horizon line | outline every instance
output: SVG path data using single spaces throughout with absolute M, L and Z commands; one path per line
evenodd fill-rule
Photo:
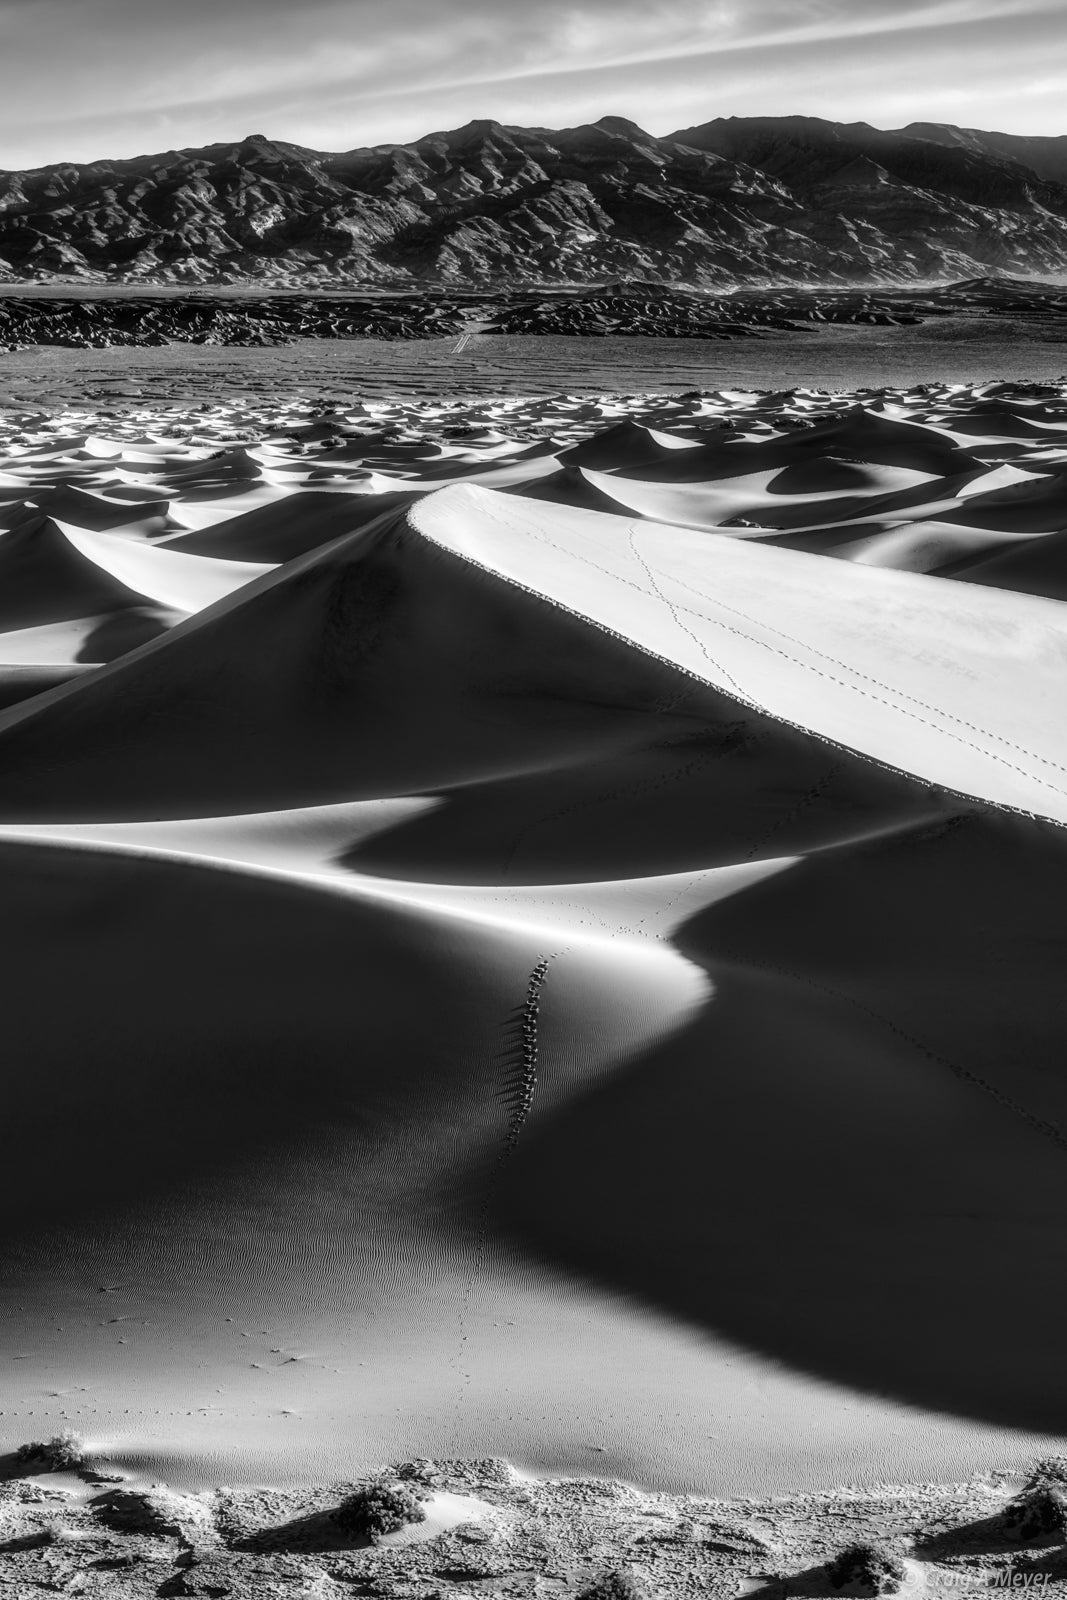
M 144 150 L 132 155 L 103 155 L 86 159 L 50 161 L 27 167 L 0 167 L 4 173 L 27 173 L 63 166 L 81 167 L 135 161 L 191 151 L 236 147 L 258 139 L 275 146 L 310 152 L 317 155 L 340 156 L 366 151 L 407 148 L 437 137 L 458 133 L 472 127 L 481 126 L 509 131 L 563 133 L 598 127 L 607 122 L 624 123 L 659 143 L 676 143 L 680 134 L 724 122 L 768 123 L 781 122 L 805 122 L 846 129 L 866 128 L 875 133 L 908 135 L 912 128 L 936 127 L 955 131 L 1031 141 L 1067 141 L 1067 133 L 1051 134 L 1014 133 L 1007 129 L 981 128 L 933 119 L 914 120 L 899 127 L 884 128 L 864 120 L 846 121 L 800 112 L 793 112 L 776 115 L 722 115 L 663 134 L 655 134 L 630 117 L 609 112 L 592 121 L 556 127 L 545 124 L 505 123 L 496 118 L 473 118 L 452 128 L 435 128 L 413 139 L 388 140 L 334 150 L 301 144 L 294 140 L 273 137 L 258 131 L 201 145 L 174 145 L 161 150 Z

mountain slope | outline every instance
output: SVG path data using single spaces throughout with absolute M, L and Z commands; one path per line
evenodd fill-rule
M 329 154 L 253 135 L 240 142 L 115 161 L 0 173 L 0 278 L 140 282 L 255 282 L 301 285 L 592 283 L 621 275 L 722 288 L 738 282 L 902 282 L 1004 271 L 1055 272 L 1067 269 L 1067 166 L 1056 151 L 1033 154 L 1030 141 L 920 125 L 897 133 L 803 118 L 720 119 L 658 139 L 623 118 L 607 116 L 594 124 L 558 131 L 478 121 L 413 142 Z
M 957 127 L 950 124 L 914 123 L 899 131 L 905 136 L 930 140 L 946 146 L 962 148 L 982 156 L 1006 157 L 1029 168 L 1044 180 L 1061 185 L 1067 184 L 1067 135 L 1050 136 L 1020 135 Z

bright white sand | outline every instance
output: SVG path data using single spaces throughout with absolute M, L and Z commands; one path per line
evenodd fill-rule
M 209 408 L 175 438 L 154 415 L 7 419 L 0 431 L 0 856 L 6 920 L 0 1440 L 11 1446 L 71 1422 L 121 1461 L 179 1484 L 333 1478 L 410 1455 L 504 1455 L 527 1465 L 728 1494 L 964 1473 L 1067 1445 L 1060 1388 L 1067 1094 L 1062 1071 L 1067 744 L 1059 711 L 1067 645 L 1054 473 L 1024 467 L 1067 422 L 1063 396 L 960 387 L 899 393 L 860 409 L 846 396 L 480 402 L 477 406 Z M 537 1033 L 524 1092 L 522 1037 L 533 975 Z

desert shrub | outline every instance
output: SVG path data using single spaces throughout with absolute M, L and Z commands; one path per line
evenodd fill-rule
M 84 1441 L 77 1433 L 68 1429 L 46 1441 L 29 1442 L 19 1447 L 16 1452 L 16 1463 L 28 1471 L 75 1471 L 87 1465 L 88 1457 Z
M 1010 1537 L 1020 1541 L 1052 1535 L 1067 1536 L 1067 1496 L 1062 1489 L 1046 1484 L 1037 1484 L 1007 1504 L 1001 1518 L 1003 1529 Z
M 579 1600 L 647 1600 L 646 1591 L 633 1575 L 624 1569 L 611 1569 L 601 1574 L 585 1589 L 580 1593 Z
M 827 1565 L 827 1575 L 834 1588 L 858 1588 L 875 1595 L 893 1594 L 905 1578 L 906 1572 L 902 1562 L 892 1551 L 876 1543 L 862 1542 L 846 1546 Z
M 413 1493 L 401 1485 L 372 1485 L 358 1491 L 345 1499 L 332 1513 L 332 1522 L 346 1533 L 376 1541 L 384 1535 L 397 1531 L 407 1525 L 425 1520 L 425 1511 Z

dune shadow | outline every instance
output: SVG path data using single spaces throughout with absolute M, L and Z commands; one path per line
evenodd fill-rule
M 993 813 L 822 853 L 698 913 L 677 932 L 676 948 L 711 976 L 714 996 L 687 1028 L 526 1134 L 500 1185 L 496 1226 L 531 1252 L 706 1331 L 840 1384 L 924 1407 L 1048 1434 L 1067 1434 L 1059 1329 L 1067 1312 L 1061 1221 L 1067 1202 L 1067 1079 L 1062 1064 L 1067 1012 L 1061 981 L 1067 839 L 1049 824 Z M 1030 1309 L 1006 1288 L 1023 1282 L 1032 1288 Z
M 0 1483 L 48 1475 L 56 1469 L 48 1464 L 46 1448 L 41 1454 L 28 1458 L 20 1456 L 18 1449 L 0 1454 Z M 64 1468 L 69 1476 L 74 1476 L 91 1485 L 112 1483 L 114 1478 L 97 1470 L 90 1465 Z
M 84 1221 L 121 1204 L 144 1215 L 162 1193 L 192 1191 L 252 1162 L 293 1174 L 293 1205 L 300 1205 L 301 1174 L 344 1158 L 347 1205 L 365 1204 L 367 1226 L 404 1178 L 378 1155 L 383 1137 L 434 1149 L 436 1119 L 475 1102 L 482 1088 L 464 1053 L 485 1005 L 503 1008 L 505 993 L 477 930 L 453 932 L 444 946 L 433 920 L 292 885 L 187 864 L 50 845 L 20 845 L 0 843 L 0 866 L 9 913 L 18 919 L 20 936 L 5 953 L 8 1081 L 0 1137 L 0 1240 L 24 1239 L 57 1219 Z M 264 1195 L 263 1251 L 277 1250 L 295 1220 Z M 140 1269 L 81 1265 L 78 1273 L 116 1273 Z M 123 1277 L 93 1277 L 86 1284 L 123 1283 Z
M 257 1553 L 278 1552 L 335 1552 L 368 1549 L 373 1547 L 373 1541 L 365 1536 L 358 1536 L 341 1529 L 333 1519 L 333 1511 L 326 1510 L 307 1514 L 278 1525 L 260 1529 L 235 1541 L 231 1546 L 234 1550 Z
M 15 1481 L 32 1475 L 32 1469 L 24 1460 L 20 1460 L 16 1451 L 11 1451 L 0 1455 L 0 1483 Z
M 0 548 L 0 627 L 6 632 L 98 615 L 109 615 L 137 604 L 140 598 L 127 586 L 75 549 L 52 518 L 26 519 L 4 535 Z
M 748 1590 L 746 1600 L 868 1600 L 880 1592 L 875 1586 L 858 1581 L 845 1581 L 835 1585 L 827 1563 L 820 1563 L 789 1574 L 779 1575 L 765 1580 L 760 1587 Z
M 1018 1586 L 1031 1589 L 1037 1586 L 1063 1582 L 1067 1577 L 1067 1547 L 1060 1544 L 1057 1548 L 1038 1548 L 1029 1559 L 1020 1560 L 1017 1553 L 1011 1562 L 1012 1574 L 1021 1574 L 1024 1582 Z M 1027 1546 L 1024 1551 L 1017 1547 L 1013 1547 L 1021 1554 L 1026 1554 L 1035 1547 Z
M 942 576 L 964 582 L 990 586 L 1007 591 L 1037 595 L 1060 601 L 1067 599 L 1067 534 L 1057 530 L 972 555 L 942 569 Z
M 359 841 L 335 859 L 345 869 L 387 877 L 494 885 L 607 881 L 716 867 L 825 847 L 857 833 L 907 825 L 947 809 L 937 793 L 903 775 L 881 770 L 710 693 L 693 697 L 693 711 L 704 711 L 699 723 L 689 710 L 656 720 L 630 748 L 546 770 L 437 792 L 434 806 Z M 806 799 L 815 790 L 821 803 L 813 807 Z
M 389 491 L 373 496 L 356 496 L 348 492 L 297 490 L 282 500 L 225 519 L 220 523 L 170 539 L 166 548 L 180 552 L 255 562 L 287 562 L 370 523 L 385 512 L 402 506 L 414 499 L 414 491 Z
M 1002 1554 L 1019 1552 L 1025 1555 L 1035 1551 L 1048 1552 L 1059 1549 L 1061 1553 L 1060 1567 L 1067 1566 L 1067 1554 L 1060 1534 L 1042 1534 L 1024 1540 L 1012 1534 L 1005 1524 L 1001 1513 L 915 1539 L 915 1556 L 925 1560 L 940 1561 L 959 1555 Z
M 83 675 L 92 668 L 88 665 L 23 665 L 0 665 L 0 710 L 19 704 Z
M 75 658 L 76 662 L 82 664 L 107 664 L 139 647 L 160 637 L 178 622 L 184 620 L 184 613 L 146 605 L 126 607 L 99 622 L 86 637 Z
M 52 1534 L 46 1530 L 42 1529 L 6 1539 L 0 1539 L 0 1555 L 7 1555 L 21 1553 L 43 1548 L 50 1546 L 53 1542 Z

